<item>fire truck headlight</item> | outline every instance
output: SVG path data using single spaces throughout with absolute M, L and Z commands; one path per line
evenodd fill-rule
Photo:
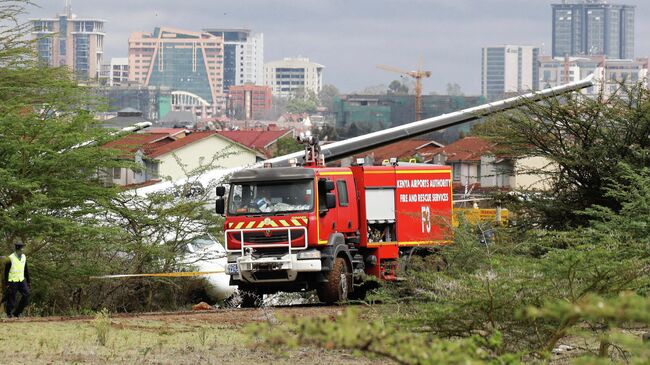
M 317 250 L 306 250 L 308 251 L 303 251 L 298 253 L 297 258 L 299 260 L 318 259 L 322 258 L 321 257 L 321 252 Z

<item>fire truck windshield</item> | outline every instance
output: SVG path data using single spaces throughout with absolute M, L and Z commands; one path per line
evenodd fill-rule
M 289 213 L 311 211 L 314 205 L 314 184 L 312 180 L 297 180 L 299 181 L 280 182 L 232 183 L 230 187 L 230 193 L 228 201 L 228 215 L 243 215 L 260 214 L 269 215 L 281 213 Z

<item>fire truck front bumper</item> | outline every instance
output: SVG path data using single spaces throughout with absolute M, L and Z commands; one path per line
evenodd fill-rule
M 299 273 L 314 272 L 320 272 L 322 268 L 320 252 L 316 250 L 306 250 L 296 253 L 288 253 L 282 256 L 268 257 L 255 257 L 252 255 L 245 255 L 236 257 L 235 262 L 231 262 L 234 257 L 229 258 L 229 263 L 226 268 L 226 274 L 230 275 L 233 280 L 252 283 L 265 282 L 272 282 L 295 281 L 298 277 Z

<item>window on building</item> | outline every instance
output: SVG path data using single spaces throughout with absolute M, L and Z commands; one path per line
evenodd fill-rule
M 452 164 L 453 177 L 453 181 L 460 181 L 461 179 L 461 164 L 459 163 L 456 163 Z
M 114 167 L 113 170 L 113 179 L 121 179 L 122 177 L 122 169 L 118 167 Z

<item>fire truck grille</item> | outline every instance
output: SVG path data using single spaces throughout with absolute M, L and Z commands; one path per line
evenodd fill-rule
M 258 231 L 244 233 L 244 240 L 246 243 L 257 244 L 284 243 L 286 243 L 288 239 L 288 231 L 284 230 L 273 230 L 268 232 Z M 304 236 L 304 230 L 292 230 L 291 235 L 292 241 L 296 239 L 300 238 Z
M 281 257 L 287 254 L 289 252 L 288 251 L 287 247 L 274 248 L 270 248 L 266 247 L 268 248 L 259 248 L 254 250 L 252 254 L 252 256 L 256 259 L 262 258 L 265 257 Z

